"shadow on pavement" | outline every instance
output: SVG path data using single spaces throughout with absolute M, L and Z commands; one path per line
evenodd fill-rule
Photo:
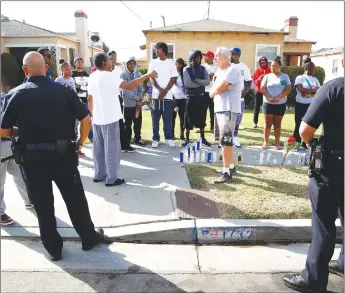
M 62 252 L 62 260 L 54 262 L 51 261 L 48 252 L 46 252 L 40 240 L 36 241 L 30 241 L 16 240 L 16 242 L 40 254 L 44 254 L 45 258 L 66 273 L 86 284 L 95 292 L 167 292 L 182 293 L 187 292 L 179 287 L 160 275 L 146 268 L 126 260 L 127 255 L 109 249 L 109 244 L 99 244 L 90 251 L 82 251 L 80 241 L 80 251 L 75 256 L 72 249 L 69 244 L 72 242 L 64 242 L 64 246 Z M 92 263 L 95 262 L 99 264 L 99 258 L 104 253 L 108 255 L 104 268 L 97 272 L 93 271 Z M 35 283 L 27 285 L 31 286 L 37 283 L 47 283 L 43 272 L 51 273 L 51 269 L 43 269 L 42 273 L 35 278 Z M 188 291 L 188 292 L 203 293 L 203 291 Z M 27 231 L 28 235 L 34 236 L 35 235 Z M 87 263 L 78 267 L 83 261 Z M 54 292 L 58 292 L 59 288 L 55 288 Z M 32 272 L 41 272 L 34 269 Z M 131 275 L 137 275 L 134 279 Z M 82 291 L 86 293 L 91 291 Z M 144 291 L 140 288 L 145 288 Z

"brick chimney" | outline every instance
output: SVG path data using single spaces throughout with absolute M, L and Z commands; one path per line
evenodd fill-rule
M 88 54 L 88 46 L 89 42 L 88 37 L 87 18 L 88 18 L 87 14 L 83 11 L 81 10 L 77 10 L 74 15 L 75 17 L 75 22 L 76 36 L 79 41 L 80 42 L 77 50 L 75 56 L 79 56 L 83 58 L 86 67 L 90 66 L 90 60 Z
M 293 16 L 291 17 L 285 21 L 284 31 L 286 32 L 290 32 L 290 35 L 288 36 L 296 38 L 297 36 L 298 18 L 295 16 Z

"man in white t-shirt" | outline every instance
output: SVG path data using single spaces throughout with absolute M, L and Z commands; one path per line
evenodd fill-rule
M 242 49 L 235 47 L 231 48 L 231 63 L 233 67 L 236 67 L 240 69 L 241 77 L 242 90 L 241 101 L 241 111 L 240 116 L 239 114 L 237 118 L 236 125 L 233 140 L 235 147 L 239 147 L 241 146 L 238 138 L 238 132 L 243 116 L 243 114 L 245 106 L 244 95 L 249 92 L 252 86 L 252 79 L 249 68 L 242 62 L 240 62 L 241 50 Z
M 206 110 L 206 118 L 207 116 L 207 109 L 209 109 L 210 115 L 210 122 L 211 132 L 215 131 L 214 130 L 214 125 L 215 121 L 214 116 L 214 103 L 213 99 L 210 99 L 209 94 L 213 84 L 213 79 L 214 75 L 217 70 L 217 66 L 214 62 L 214 53 L 210 51 L 205 52 L 207 53 L 203 53 L 204 58 L 205 62 L 204 66 L 207 70 L 210 78 L 210 84 L 207 86 L 205 86 L 205 91 L 206 107 L 205 112 Z
M 123 184 L 125 182 L 123 178 L 118 178 L 118 171 L 120 164 L 120 157 L 121 149 L 120 138 L 119 121 L 122 117 L 121 106 L 118 97 L 120 89 L 133 89 L 137 87 L 147 79 L 157 77 L 157 72 L 152 72 L 132 81 L 128 82 L 123 81 L 118 75 L 114 75 L 112 71 L 111 61 L 105 53 L 98 53 L 95 57 L 95 63 L 97 70 L 89 77 L 88 92 L 89 96 L 88 101 L 90 111 L 93 117 L 94 142 L 93 145 L 93 154 L 95 169 L 94 182 L 100 182 L 105 180 L 105 186 L 111 186 Z
M 155 47 L 157 58 L 152 60 L 149 65 L 149 71 L 157 71 L 158 77 L 152 79 L 153 86 L 151 104 L 151 110 L 153 125 L 153 138 L 152 147 L 157 148 L 160 140 L 159 129 L 160 117 L 163 116 L 164 133 L 166 144 L 171 147 L 175 147 L 172 131 L 173 101 L 172 91 L 171 90 L 178 76 L 178 73 L 174 61 L 167 58 L 168 52 L 168 47 L 166 43 L 158 42 Z
M 214 183 L 224 183 L 232 180 L 232 176 L 236 171 L 233 158 L 233 134 L 235 129 L 237 117 L 241 112 L 241 93 L 242 87 L 240 70 L 230 64 L 230 60 L 231 54 L 230 50 L 224 47 L 221 47 L 216 49 L 216 58 L 215 58 L 218 69 L 214 77 L 214 83 L 210 92 L 210 98 L 214 99 L 214 108 L 217 122 L 219 127 L 220 137 L 220 141 L 222 146 L 223 156 L 223 169 L 219 178 Z

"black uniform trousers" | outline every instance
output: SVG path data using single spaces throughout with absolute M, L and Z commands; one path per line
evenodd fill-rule
M 295 127 L 294 131 L 293 136 L 299 144 L 300 142 L 301 144 L 301 138 L 299 132 L 299 130 L 302 119 L 306 113 L 310 105 L 311 104 L 304 104 L 297 102 L 296 101 L 295 108 Z
M 183 138 L 184 136 L 184 132 L 185 110 L 186 100 L 185 98 L 183 99 L 175 99 L 175 103 L 174 107 L 178 106 L 179 110 L 178 112 L 173 111 L 172 124 L 172 132 L 174 138 L 175 136 L 175 123 L 177 115 L 177 114 L 179 115 L 180 125 L 180 138 Z
M 329 270 L 328 265 L 333 255 L 336 242 L 336 229 L 335 222 L 339 213 L 343 232 L 344 230 L 344 168 L 343 161 L 333 157 L 329 164 L 331 167 L 324 179 L 329 185 L 322 189 L 318 187 L 314 178 L 311 178 L 309 182 L 309 194 L 312 210 L 312 242 L 308 254 L 305 268 L 301 275 L 309 285 L 315 288 L 326 288 L 328 283 Z M 340 268 L 344 269 L 344 244 L 343 244 L 340 255 L 337 261 Z
M 132 125 L 133 123 L 134 139 L 137 142 L 141 140 L 141 136 L 142 118 L 142 111 L 140 111 L 138 118 L 134 117 L 136 116 L 136 107 L 124 107 L 124 130 L 126 134 L 126 141 L 131 141 L 132 137 Z
M 71 152 L 63 154 L 53 151 L 34 150 L 34 151 L 25 151 L 23 168 L 26 176 L 32 202 L 35 207 L 39 224 L 41 239 L 46 250 L 52 255 L 60 254 L 63 244 L 62 238 L 57 231 L 56 220 L 54 213 L 54 198 L 52 184 L 53 180 L 59 189 L 68 211 L 72 223 L 81 240 L 83 246 L 98 242 L 96 232 L 90 214 L 79 172 L 75 163 L 75 155 Z
M 254 124 L 258 124 L 258 120 L 260 111 L 260 108 L 263 104 L 263 94 L 258 92 L 256 92 L 255 97 L 255 102 L 254 115 L 253 120 Z

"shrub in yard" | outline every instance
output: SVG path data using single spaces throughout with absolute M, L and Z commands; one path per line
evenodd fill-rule
M 296 90 L 294 86 L 295 80 L 298 75 L 300 75 L 304 74 L 304 69 L 303 67 L 293 66 L 282 66 L 281 71 L 282 72 L 288 75 L 290 79 L 292 87 L 292 89 L 288 96 L 287 105 L 290 106 L 294 106 L 295 104 Z M 315 76 L 319 81 L 322 86 L 325 79 L 325 72 L 323 68 L 318 66 L 316 68 L 316 72 Z
M 20 70 L 21 70 L 15 57 L 8 53 L 2 53 L 1 56 L 1 80 L 4 87 L 9 88 L 9 89 L 17 86 L 21 84 L 22 80 L 20 80 Z
M 253 89 L 249 90 L 244 96 L 245 104 L 245 108 L 248 109 L 254 109 L 255 103 L 255 93 Z

